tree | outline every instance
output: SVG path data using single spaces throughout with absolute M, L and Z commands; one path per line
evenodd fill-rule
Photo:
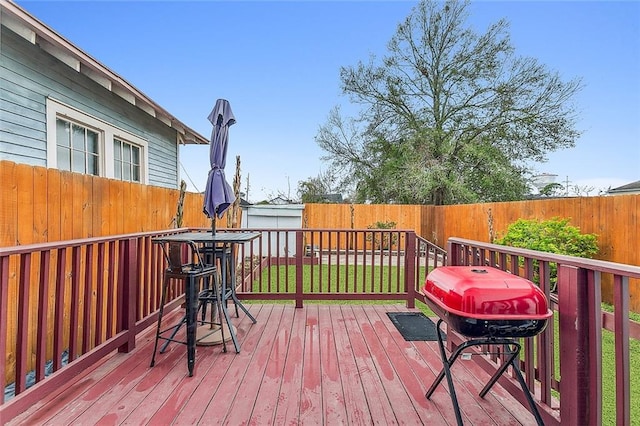
M 316 177 L 310 177 L 304 181 L 299 181 L 297 190 L 298 196 L 302 203 L 327 203 L 327 195 L 332 192 L 333 177 L 327 173 L 321 173 Z
M 595 187 L 594 186 L 586 185 L 573 185 L 571 189 L 574 195 L 579 196 L 590 196 L 591 193 L 595 191 Z
M 562 196 L 565 189 L 564 186 L 558 183 L 549 183 L 539 190 L 539 193 L 544 196 L 549 197 L 555 197 Z
M 579 133 L 575 128 L 575 111 L 571 101 L 581 86 L 580 79 L 563 82 L 557 73 L 549 70 L 534 59 L 516 56 L 509 39 L 507 22 L 503 19 L 490 26 L 484 34 L 477 34 L 465 24 L 469 2 L 425 0 L 418 4 L 397 30 L 388 45 L 388 53 L 379 63 L 374 56 L 369 62 L 341 68 L 340 74 L 343 93 L 362 108 L 356 117 L 343 117 L 338 107 L 331 111 L 327 121 L 319 130 L 315 140 L 323 150 L 332 170 L 341 172 L 344 180 L 351 180 L 355 188 L 355 199 L 360 201 L 446 204 L 485 201 L 503 201 L 523 198 L 528 191 L 528 161 L 544 161 L 548 152 L 561 148 L 574 146 Z

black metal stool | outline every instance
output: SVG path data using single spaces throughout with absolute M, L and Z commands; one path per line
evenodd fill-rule
M 254 324 L 257 322 L 251 313 L 240 302 L 236 294 L 236 269 L 234 263 L 234 258 L 231 246 L 214 246 L 207 244 L 200 249 L 206 263 L 216 265 L 219 261 L 223 287 L 223 299 L 226 308 L 229 297 L 234 301 L 236 317 L 239 317 L 238 306 L 245 313 Z M 228 275 L 229 280 L 226 279 Z
M 175 342 L 187 345 L 187 357 L 189 376 L 193 376 L 193 369 L 195 361 L 196 328 L 198 323 L 202 324 L 219 325 L 222 336 L 223 351 L 227 351 L 224 335 L 223 319 L 222 302 L 222 290 L 218 281 L 217 269 L 215 264 L 206 265 L 195 243 L 190 241 L 186 243 L 176 242 L 165 242 L 161 244 L 168 265 L 164 274 L 154 349 L 150 366 L 154 367 L 156 353 L 159 339 L 165 342 L 159 353 L 163 353 L 170 342 Z M 162 330 L 162 321 L 170 279 L 184 280 L 186 285 L 185 297 L 186 311 L 180 322 Z M 191 248 L 191 263 L 183 263 L 182 248 L 184 244 Z M 187 328 L 186 333 L 186 341 L 174 338 L 181 327 L 186 324 Z M 206 283 L 200 292 L 196 283 L 202 281 Z M 210 319 L 206 318 L 207 305 L 211 305 Z M 196 321 L 197 311 L 202 310 L 202 317 L 200 321 Z M 216 311 L 218 315 L 218 322 L 213 321 Z

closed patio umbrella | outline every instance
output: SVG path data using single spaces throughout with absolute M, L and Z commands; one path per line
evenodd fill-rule
M 224 171 L 225 166 L 229 133 L 229 127 L 235 123 L 236 121 L 228 101 L 224 99 L 218 99 L 215 104 L 213 109 L 208 117 L 213 126 L 210 144 L 210 163 L 211 169 L 209 172 L 204 197 L 204 205 L 203 209 L 205 214 L 212 219 L 212 232 L 215 233 L 215 220 L 217 216 L 219 219 L 235 200 L 235 195 L 231 187 L 226 181 Z

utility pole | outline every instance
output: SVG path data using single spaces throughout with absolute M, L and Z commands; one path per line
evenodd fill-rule
M 249 182 L 249 173 L 247 173 L 246 182 L 246 188 L 245 192 L 246 196 L 246 200 L 249 201 L 249 191 L 250 187 Z

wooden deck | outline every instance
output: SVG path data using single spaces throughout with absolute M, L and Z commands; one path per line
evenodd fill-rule
M 218 346 L 198 347 L 194 377 L 188 377 L 185 346 L 172 343 L 166 353 L 158 355 L 154 369 L 149 367 L 153 343 L 153 327 L 139 335 L 136 349 L 128 354 L 115 353 L 56 393 L 42 396 L 40 402 L 7 424 L 87 425 L 146 424 L 153 425 L 230 424 L 274 425 L 291 424 L 361 425 L 378 424 L 456 424 L 445 380 L 429 401 L 423 396 L 442 366 L 436 342 L 405 341 L 385 313 L 389 311 L 406 311 L 403 305 L 307 305 L 301 309 L 282 304 L 252 304 L 248 307 L 259 322 L 253 324 L 243 315 L 234 319 L 242 346 L 238 355 L 229 341 L 227 354 Z M 452 369 L 465 425 L 535 425 L 533 415 L 497 384 L 483 400 L 477 395 L 490 377 L 472 361 L 458 361 Z

